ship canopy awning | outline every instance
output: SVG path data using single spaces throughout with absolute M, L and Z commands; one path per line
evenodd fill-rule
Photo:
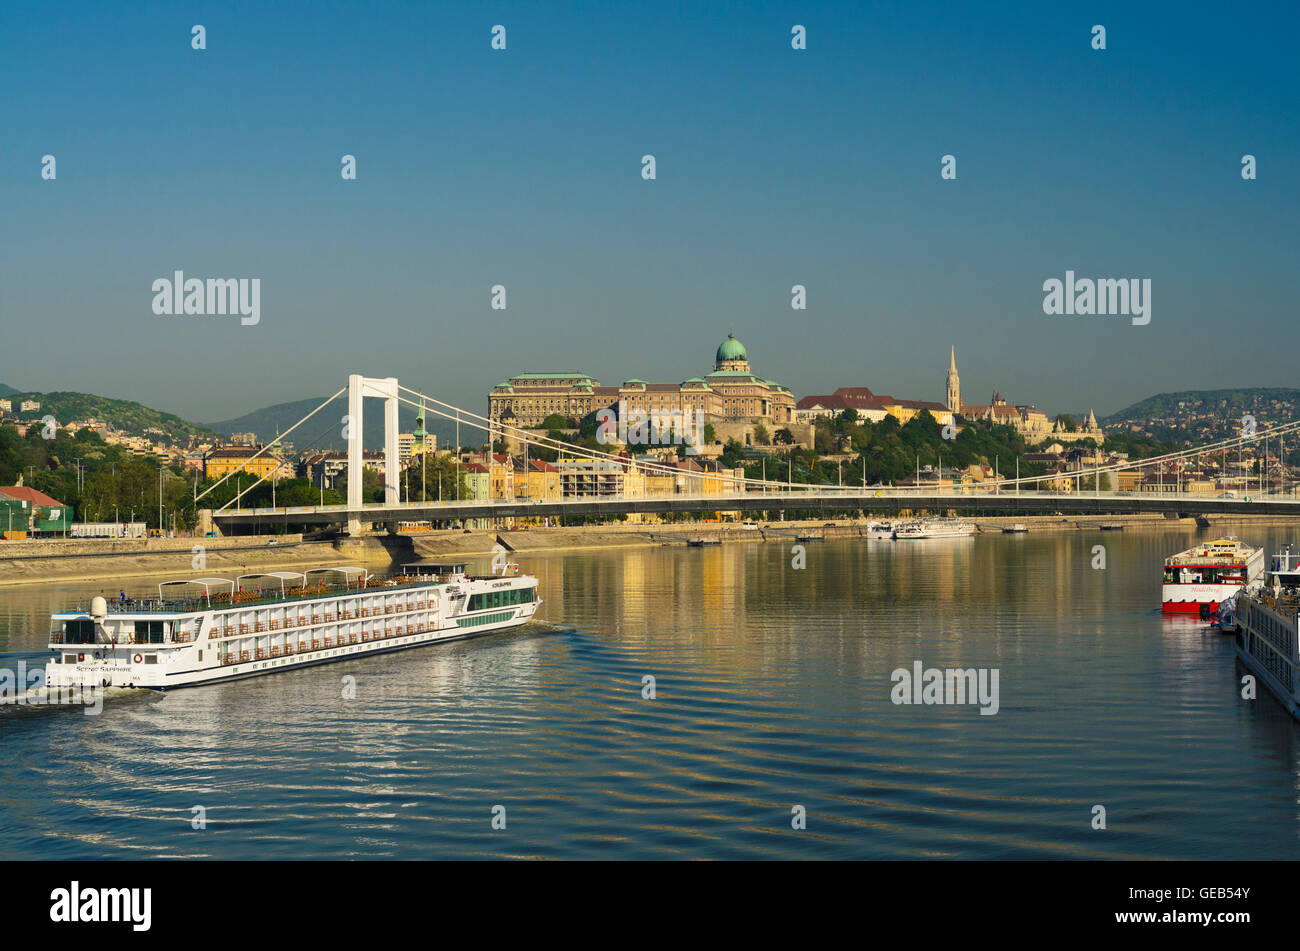
M 228 586 L 230 593 L 233 594 L 235 587 L 235 582 L 229 579 L 224 578 L 208 577 L 210 578 L 184 579 L 163 582 L 158 585 L 159 591 L 159 600 L 165 600 L 163 592 L 164 587 L 178 585 L 185 586 L 194 585 L 201 586 L 204 590 L 204 598 L 210 598 L 211 587 L 221 585 Z
M 343 575 L 346 582 L 350 584 L 354 577 L 364 582 L 368 576 L 368 572 L 363 568 L 348 566 L 339 566 L 335 567 L 317 568 L 309 569 L 303 576 L 305 584 L 315 573 L 321 576 L 322 580 L 330 573 L 338 573 Z
M 240 575 L 236 580 L 241 591 L 243 588 L 242 583 L 244 579 L 263 578 L 270 578 L 278 581 L 281 594 L 285 594 L 285 582 L 293 580 L 300 582 L 305 582 L 305 575 L 299 572 L 285 571 L 274 571 L 270 572 L 257 572 Z M 257 589 L 262 590 L 260 582 Z
M 457 574 L 464 573 L 467 563 L 463 562 L 434 562 L 423 561 L 419 562 L 405 563 L 401 566 L 405 572 L 415 575 L 430 574 L 438 575 Z

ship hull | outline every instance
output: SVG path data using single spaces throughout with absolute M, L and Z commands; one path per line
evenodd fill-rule
M 1192 614 L 1199 615 L 1202 607 L 1216 609 L 1224 600 L 1233 596 L 1241 587 L 1240 583 L 1232 584 L 1162 584 L 1162 612 L 1166 614 Z
M 1258 683 L 1263 684 L 1273 696 L 1295 720 L 1300 721 L 1300 705 L 1293 693 L 1287 690 L 1284 684 L 1257 659 L 1250 654 L 1239 640 L 1236 646 L 1236 654 L 1240 664 L 1256 677 Z

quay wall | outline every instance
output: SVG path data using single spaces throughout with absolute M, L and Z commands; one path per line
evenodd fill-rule
M 475 570 L 485 570 L 496 544 L 504 544 L 513 555 L 536 555 L 603 548 L 685 545 L 689 536 L 713 536 L 725 543 L 791 542 L 795 532 L 813 530 L 828 540 L 861 536 L 869 520 L 840 518 L 827 528 L 828 519 L 763 521 L 759 531 L 746 530 L 736 523 L 621 524 L 585 527 L 530 528 L 517 530 L 447 530 L 412 536 L 373 535 L 322 541 L 304 540 L 301 535 L 227 536 L 216 538 L 82 539 L 0 542 L 0 585 L 109 581 L 162 575 L 176 577 L 229 576 L 256 570 L 298 570 L 314 566 L 355 565 L 379 572 L 406 561 L 455 559 L 471 561 Z M 1157 513 L 1121 516 L 982 516 L 974 519 L 981 533 L 999 533 L 1002 527 L 1020 522 L 1032 533 L 1095 531 L 1103 524 L 1130 527 L 1193 527 L 1192 519 L 1170 519 Z M 1250 525 L 1280 521 L 1276 516 L 1211 517 L 1211 527 L 1203 530 L 1206 536 L 1249 533 Z M 202 568 L 195 567 L 193 546 L 204 546 Z

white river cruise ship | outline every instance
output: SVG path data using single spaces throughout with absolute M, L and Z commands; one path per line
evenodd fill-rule
M 235 579 L 201 578 L 160 583 L 157 599 L 93 598 L 89 608 L 53 614 L 50 648 L 54 655 L 46 670 L 46 687 L 130 687 L 167 690 L 265 674 L 366 655 L 410 648 L 517 627 L 533 617 L 540 605 L 536 577 L 519 574 L 517 566 L 507 566 L 505 575 L 471 577 L 460 563 L 416 563 L 404 565 L 401 574 L 383 581 L 356 567 L 315 568 L 303 573 L 283 571 L 242 575 Z
M 1300 677 L 1297 669 L 1300 659 L 1297 654 L 1297 621 L 1300 614 L 1300 555 L 1292 554 L 1289 549 L 1275 556 L 1262 581 L 1249 585 L 1238 594 L 1234 616 L 1236 651 L 1242 662 L 1278 699 L 1293 717 L 1300 719 Z

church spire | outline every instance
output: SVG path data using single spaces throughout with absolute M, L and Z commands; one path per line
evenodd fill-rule
M 959 380 L 955 360 L 955 345 L 950 350 L 950 364 L 946 379 L 946 408 L 952 413 L 956 414 L 960 413 L 961 407 Z

